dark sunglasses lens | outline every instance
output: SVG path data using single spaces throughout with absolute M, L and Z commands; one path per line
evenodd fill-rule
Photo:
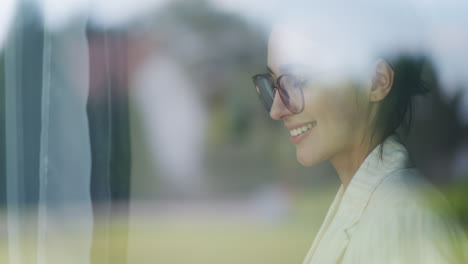
M 268 75 L 258 75 L 253 77 L 253 79 L 258 96 L 267 111 L 270 111 L 273 103 L 274 97 L 274 85 L 272 77 Z
M 283 75 L 279 80 L 279 92 L 282 100 L 284 104 L 290 111 L 294 113 L 298 113 L 302 111 L 304 105 L 304 101 L 302 89 L 302 82 L 293 76 L 291 75 Z

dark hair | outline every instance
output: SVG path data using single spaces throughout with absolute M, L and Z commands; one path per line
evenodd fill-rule
M 395 132 L 400 127 L 404 128 L 404 132 L 409 133 L 410 128 L 413 115 L 413 97 L 419 95 L 425 95 L 429 92 L 428 85 L 426 78 L 429 62 L 424 56 L 406 55 L 402 55 L 390 58 L 386 58 L 386 62 L 390 65 L 394 72 L 394 78 L 392 87 L 389 93 L 383 101 L 374 121 L 374 129 L 371 140 L 378 130 L 383 140 Z

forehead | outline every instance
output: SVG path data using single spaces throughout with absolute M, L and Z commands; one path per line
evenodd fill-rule
M 285 65 L 302 65 L 313 71 L 325 71 L 336 70 L 343 67 L 343 63 L 345 55 L 339 52 L 340 41 L 335 39 L 323 30 L 311 28 L 306 30 L 302 28 L 286 24 L 280 24 L 274 26 L 269 38 L 268 49 L 268 65 L 275 71 L 281 72 L 281 68 Z
M 355 19 L 336 21 L 329 17 L 325 18 L 321 17 L 310 18 L 304 19 L 300 18 L 279 23 L 273 26 L 272 30 L 269 37 L 268 48 L 268 66 L 277 74 L 282 74 L 281 68 L 285 65 L 300 65 L 301 69 L 300 74 L 320 79 L 325 82 L 331 82 L 352 80 L 359 81 L 365 81 L 372 69 L 373 61 L 379 56 L 375 56 L 380 49 L 369 40 L 370 36 L 363 24 Z

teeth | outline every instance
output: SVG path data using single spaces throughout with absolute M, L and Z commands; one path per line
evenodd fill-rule
M 312 123 L 308 123 L 310 124 L 305 125 L 302 127 L 290 130 L 290 134 L 293 136 L 295 136 L 299 135 L 308 130 L 314 127 L 316 123 L 314 122 Z

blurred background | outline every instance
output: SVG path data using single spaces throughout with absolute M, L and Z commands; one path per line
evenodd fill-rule
M 13 263 L 301 263 L 340 184 L 338 177 L 327 162 L 308 169 L 297 163 L 294 148 L 281 122 L 273 122 L 262 108 L 251 81 L 252 75 L 266 71 L 268 35 L 272 25 L 283 12 L 293 13 L 320 9 L 320 1 L 282 3 L 278 1 L 212 0 L 113 0 L 4 0 L 0 14 L 0 198 L 0 263 Z M 417 20 L 405 20 L 409 28 L 424 31 L 430 38 L 423 44 L 433 55 L 433 65 L 437 73 L 430 94 L 415 101 L 412 132 L 404 138 L 416 165 L 448 198 L 453 209 L 441 208 L 459 219 L 468 230 L 468 35 L 467 4 L 460 1 L 414 1 L 396 2 L 397 8 L 414 10 Z

